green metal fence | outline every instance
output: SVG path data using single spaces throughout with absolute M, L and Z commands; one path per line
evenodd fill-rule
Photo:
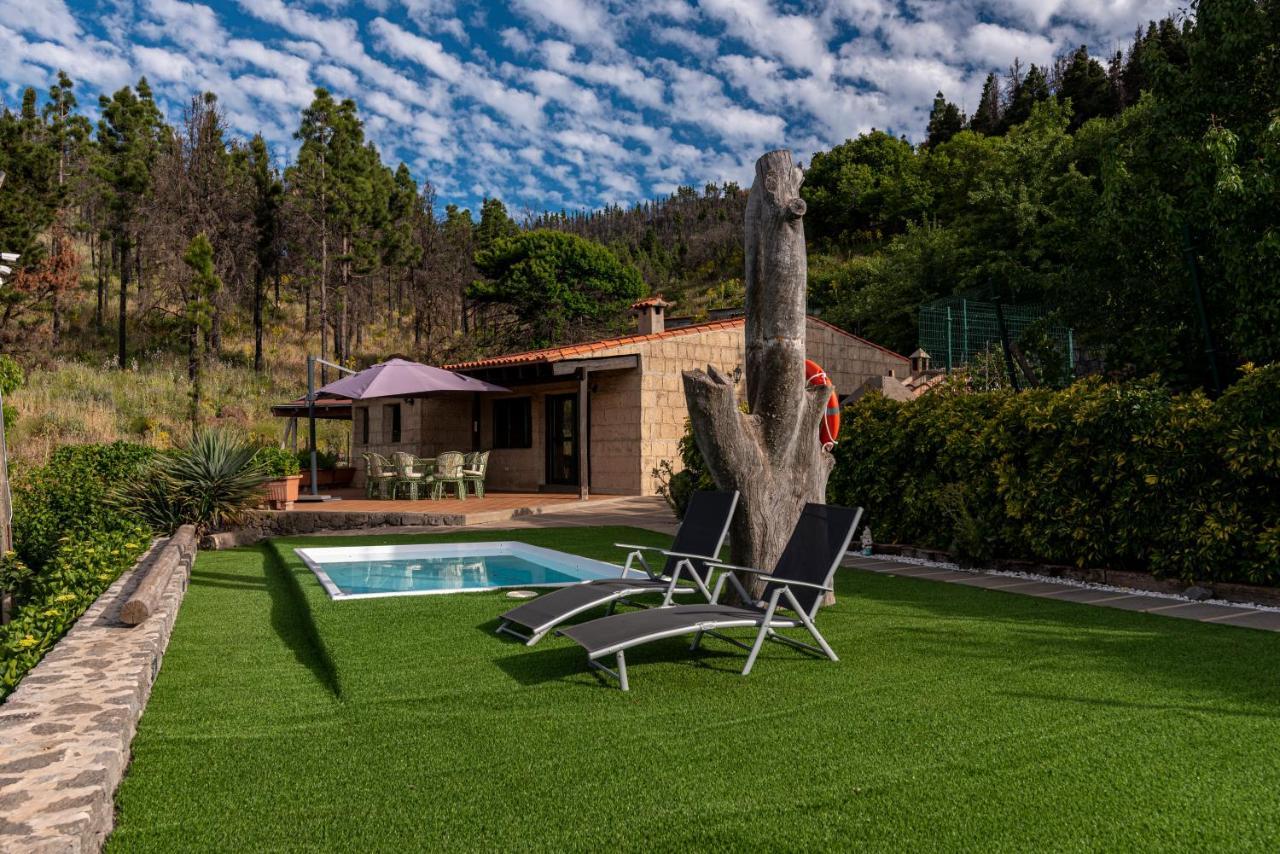
M 1022 343 L 1028 330 L 1038 326 L 1069 363 L 1068 367 L 1074 372 L 1076 356 L 1072 329 L 1047 322 L 1047 310 L 1039 306 L 1002 305 L 959 297 L 948 297 L 920 307 L 919 324 L 919 346 L 929 354 L 934 367 L 944 367 L 948 370 L 968 364 L 978 355 L 1000 348 L 1005 337 L 1012 344 Z

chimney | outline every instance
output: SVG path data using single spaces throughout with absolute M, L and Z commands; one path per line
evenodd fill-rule
M 660 294 L 638 301 L 630 307 L 637 317 L 637 332 L 641 335 L 646 335 L 663 332 L 665 328 L 665 309 L 676 304 L 664 300 Z
M 920 347 L 909 356 L 913 376 L 929 372 L 930 368 L 931 358 L 929 354 Z

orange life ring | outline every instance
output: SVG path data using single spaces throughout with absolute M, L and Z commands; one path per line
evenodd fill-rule
M 822 368 L 814 361 L 806 359 L 805 366 L 806 383 L 811 386 L 826 386 L 832 389 L 826 408 L 824 418 L 819 427 L 819 439 L 824 450 L 830 451 L 834 446 L 838 438 L 840 427 L 840 405 L 838 396 L 833 384 Z

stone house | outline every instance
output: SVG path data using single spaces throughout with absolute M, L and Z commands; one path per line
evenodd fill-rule
M 669 304 L 657 297 L 637 302 L 638 332 L 627 336 L 488 358 L 445 367 L 510 388 L 511 394 L 356 402 L 353 412 L 353 451 L 358 461 L 362 452 L 373 451 L 386 455 L 398 450 L 429 457 L 447 450 L 491 449 L 487 481 L 489 489 L 515 491 L 564 491 L 612 494 L 654 494 L 656 484 L 651 472 L 665 459 L 678 465 L 678 447 L 687 416 L 681 377 L 683 370 L 713 364 L 727 374 L 741 376 L 744 353 L 745 323 L 740 315 L 668 328 L 663 315 Z M 855 389 L 872 377 L 909 375 L 909 359 L 811 316 L 806 329 L 808 357 L 823 367 L 839 392 Z

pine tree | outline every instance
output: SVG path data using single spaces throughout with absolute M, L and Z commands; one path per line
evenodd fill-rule
M 988 135 L 995 135 L 1000 133 L 1002 113 L 999 81 L 997 75 L 993 72 L 988 74 L 983 87 L 978 106 L 970 121 L 970 128 L 976 132 Z
M 255 243 L 254 285 L 253 289 L 254 371 L 263 371 L 263 318 L 265 282 L 269 276 L 278 275 L 280 252 L 280 214 L 283 198 L 283 187 L 271 163 L 269 150 L 262 136 L 258 133 L 250 142 L 248 154 L 247 167 L 252 182 Z
M 152 173 L 163 123 L 146 81 L 141 78 L 136 91 L 126 86 L 110 97 L 101 96 L 99 102 L 101 117 L 98 124 L 98 146 L 100 155 L 96 171 L 102 183 L 109 213 L 108 229 L 118 259 L 120 288 L 117 342 L 117 365 L 123 369 L 127 361 L 127 305 L 130 274 L 134 266 L 129 253 L 136 244 L 135 219 L 144 196 L 151 185 Z
M 475 251 L 480 252 L 488 250 L 497 240 L 515 235 L 519 232 L 519 228 L 509 215 L 505 206 L 500 200 L 486 198 L 482 202 L 479 222 L 476 227 L 475 240 Z
M 927 130 L 926 147 L 933 148 L 945 142 L 950 139 L 964 127 L 965 118 L 958 106 L 947 101 L 940 90 L 935 97 L 930 114 Z
M 1070 100 L 1073 110 L 1071 129 L 1075 129 L 1091 118 L 1113 115 L 1115 110 L 1111 88 L 1106 71 L 1097 61 L 1090 57 L 1086 46 L 1081 45 L 1072 55 L 1063 72 L 1058 95 L 1065 100 Z
M 188 373 L 191 386 L 190 397 L 190 420 L 193 433 L 199 428 L 202 390 L 202 360 L 200 346 L 200 334 L 204 332 L 207 350 L 213 300 L 222 287 L 222 282 L 214 271 L 213 248 L 205 234 L 200 233 L 191 241 L 182 260 L 191 271 L 191 279 L 185 291 L 184 319 L 188 351 Z
M 1002 125 L 1006 130 L 1011 127 L 1020 124 L 1030 117 L 1032 109 L 1036 103 L 1050 99 L 1051 95 L 1047 79 L 1043 70 L 1033 63 L 1025 76 L 1021 78 L 1013 89 L 1008 107 L 1002 118 Z

